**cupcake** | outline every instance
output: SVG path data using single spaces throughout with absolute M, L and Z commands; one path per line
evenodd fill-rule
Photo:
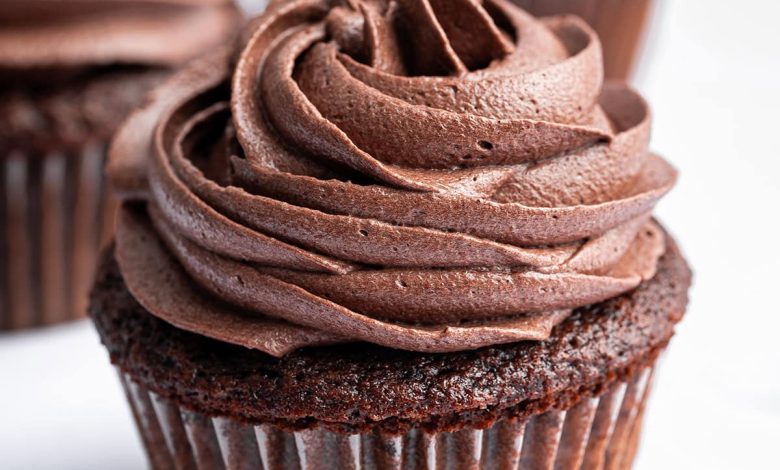
M 546 16 L 564 14 L 574 14 L 586 20 L 596 31 L 601 39 L 604 56 L 605 73 L 608 78 L 624 80 L 629 78 L 637 61 L 639 51 L 652 8 L 652 0 L 512 0 L 517 4 L 536 16 Z
M 58 322 L 84 315 L 93 273 L 102 240 L 106 240 L 114 221 L 115 203 L 106 198 L 102 168 L 109 139 L 130 111 L 142 103 L 146 93 L 176 66 L 233 33 L 237 16 L 227 0 L 82 1 L 6 0 L 0 4 L 0 329 L 12 329 Z
M 574 17 L 536 19 L 508 1 L 364 1 L 292 0 L 278 3 L 249 23 L 237 47 L 220 49 L 192 64 L 154 92 L 152 100 L 127 121 L 113 142 L 108 172 L 122 199 L 114 244 L 104 257 L 92 295 L 90 313 L 122 381 L 153 468 L 361 469 L 366 468 L 528 469 L 629 468 L 635 453 L 655 365 L 685 310 L 691 273 L 673 240 L 650 215 L 655 203 L 675 184 L 675 169 L 648 150 L 650 113 L 642 98 L 622 84 L 603 84 L 599 38 L 586 22 Z

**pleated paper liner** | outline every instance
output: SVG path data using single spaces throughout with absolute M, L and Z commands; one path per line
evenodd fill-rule
M 624 80 L 630 78 L 638 57 L 652 10 L 653 0 L 511 0 L 532 14 L 538 16 L 548 16 L 562 14 L 571 14 L 581 17 L 595 29 L 601 40 L 605 66 L 606 78 Z
M 637 448 L 643 412 L 653 373 L 652 366 L 639 371 L 626 382 L 617 382 L 601 395 L 584 399 L 569 409 L 548 411 L 523 420 L 501 420 L 488 429 L 467 428 L 456 432 L 432 433 L 417 429 L 401 435 L 390 435 L 377 432 L 347 435 L 320 429 L 290 432 L 271 425 L 252 425 L 221 417 L 211 417 L 181 408 L 174 403 L 160 397 L 121 372 L 120 376 L 152 468 L 157 469 L 225 469 L 304 470 L 377 469 L 429 470 L 518 469 L 529 470 L 630 469 Z
M 0 156 L 0 329 L 19 329 L 68 321 L 85 315 L 88 293 L 100 248 L 108 239 L 113 223 L 115 203 L 106 196 L 106 186 L 103 176 L 103 165 L 106 153 L 106 143 L 88 143 L 76 150 L 59 153 L 35 154 L 12 151 Z

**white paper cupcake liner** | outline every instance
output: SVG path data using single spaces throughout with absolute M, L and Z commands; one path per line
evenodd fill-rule
M 347 435 L 316 428 L 292 433 L 272 425 L 253 425 L 222 417 L 211 417 L 179 407 L 174 403 L 160 397 L 121 372 L 120 376 L 152 468 L 159 469 L 178 469 L 351 470 L 384 469 L 411 470 L 521 469 L 525 470 L 630 469 L 637 448 L 643 412 L 653 373 L 652 367 L 646 367 L 625 382 L 618 382 L 599 396 L 584 399 L 569 409 L 547 411 L 524 420 L 510 419 L 500 420 L 487 429 L 466 428 L 456 432 L 431 433 L 418 428 L 399 436 L 375 432 Z
M 106 242 L 112 229 L 115 203 L 107 198 L 103 172 L 103 165 L 106 153 L 104 143 L 90 143 L 77 150 L 62 153 L 32 154 L 15 151 L 0 156 L 0 329 L 19 329 L 71 320 L 85 315 L 88 293 L 101 244 Z

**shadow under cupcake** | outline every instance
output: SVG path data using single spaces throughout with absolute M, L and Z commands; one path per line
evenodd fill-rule
M 464 1 L 337 2 L 298 0 L 273 3 L 270 10 L 250 23 L 238 48 L 224 48 L 192 64 L 155 92 L 153 100 L 129 119 L 113 142 L 109 173 L 122 198 L 115 243 L 105 256 L 92 296 L 90 313 L 120 375 L 153 468 L 440 468 L 531 469 L 630 468 L 637 448 L 643 413 L 658 355 L 664 350 L 685 310 L 691 274 L 673 240 L 650 215 L 655 204 L 674 184 L 677 172 L 649 150 L 649 109 L 640 96 L 620 83 L 603 84 L 600 43 L 587 23 L 572 17 L 536 19 L 504 0 Z

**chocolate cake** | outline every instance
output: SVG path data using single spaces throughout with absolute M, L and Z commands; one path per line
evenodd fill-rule
M 121 376 L 153 467 L 260 468 L 628 468 L 632 462 L 655 361 L 668 342 L 685 309 L 690 273 L 675 244 L 651 215 L 655 203 L 675 185 L 676 170 L 648 149 L 651 116 L 645 100 L 622 83 L 604 83 L 599 39 L 586 22 L 571 16 L 536 19 L 507 0 L 376 0 L 354 1 L 293 0 L 273 2 L 266 13 L 250 21 L 237 46 L 221 48 L 193 63 L 155 91 L 153 99 L 130 117 L 113 141 L 108 173 L 122 200 L 113 249 L 108 252 L 94 290 L 91 314 Z
M 229 37 L 237 26 L 237 13 L 228 1 L 97 1 L 5 0 L 0 5 L 0 329 L 12 329 L 54 323 L 85 315 L 87 296 L 101 245 L 105 246 L 112 231 L 116 202 L 110 199 L 102 176 L 108 140 L 133 108 L 143 104 L 146 94 L 179 66 L 207 48 Z

